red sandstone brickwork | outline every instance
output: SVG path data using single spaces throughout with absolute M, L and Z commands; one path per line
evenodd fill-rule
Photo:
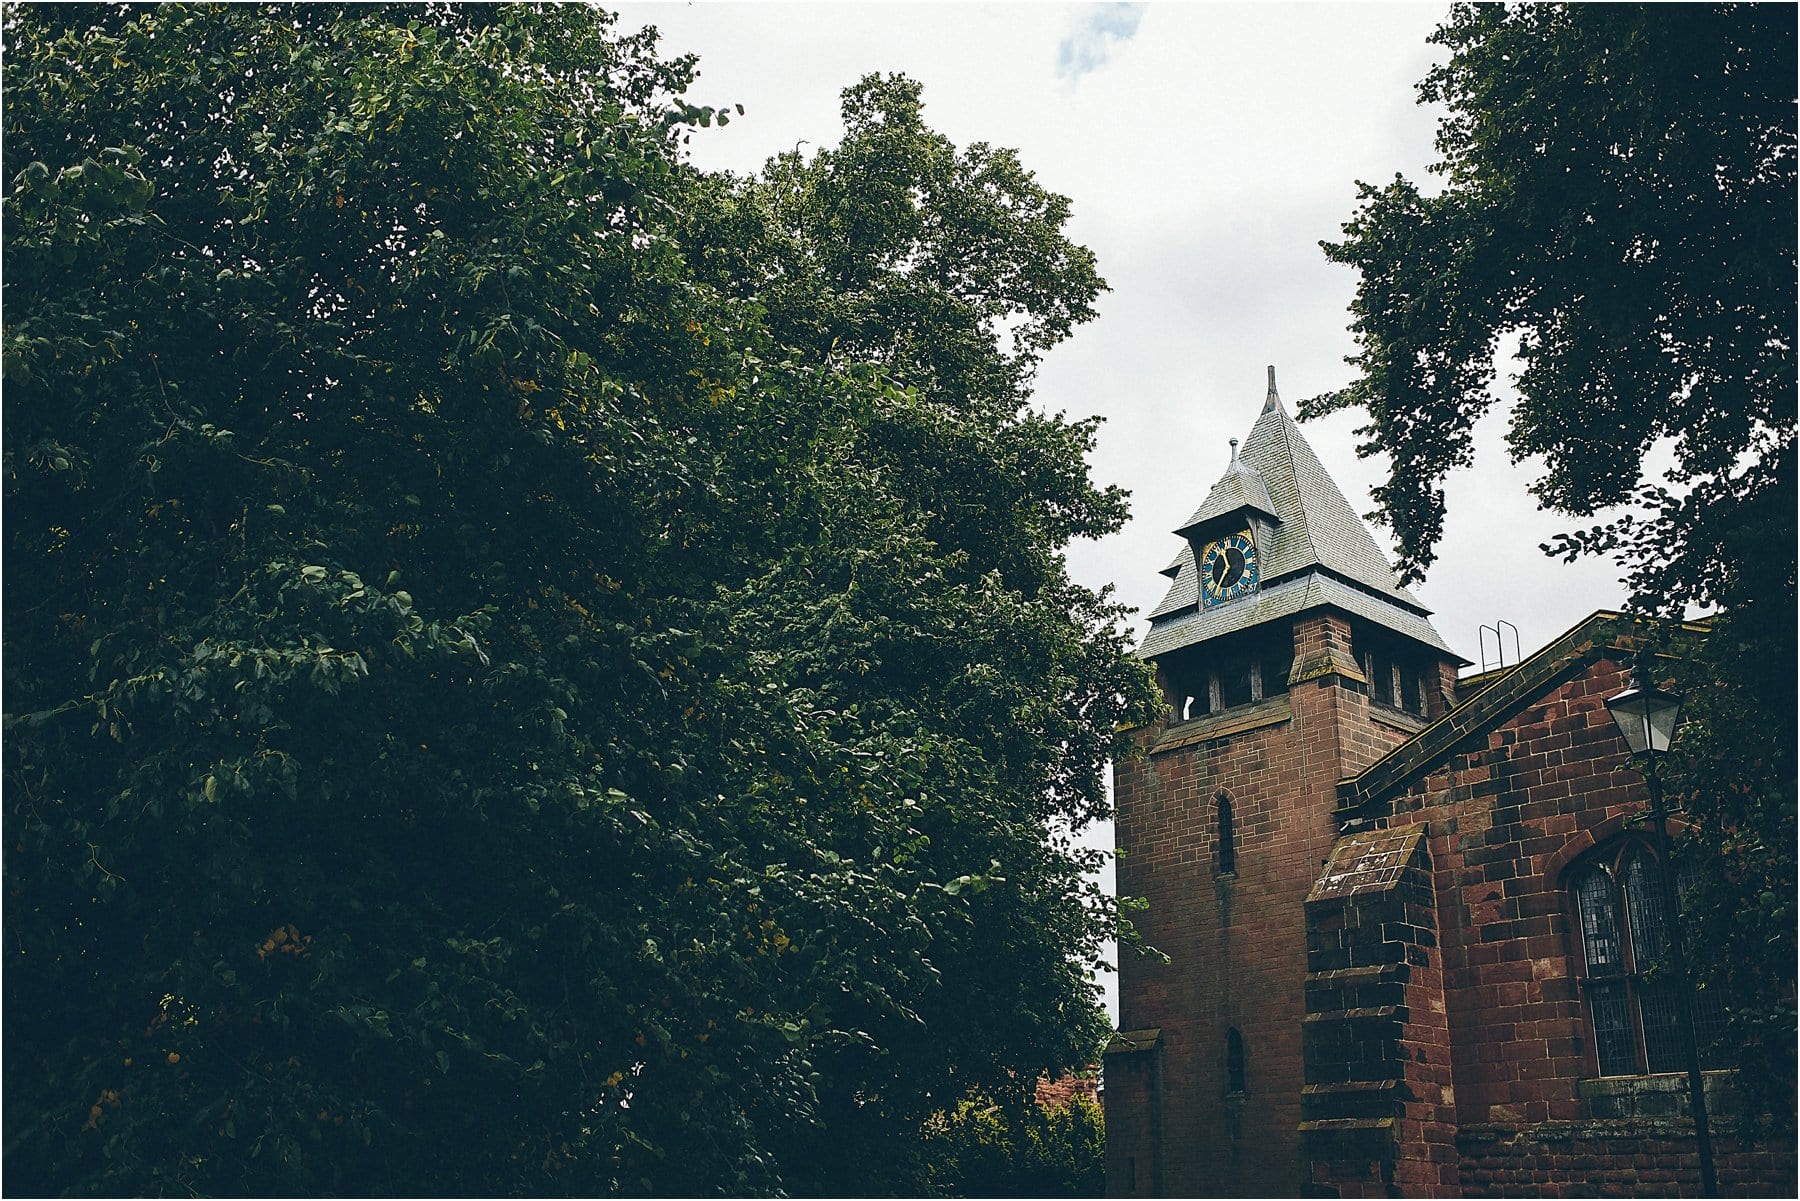
M 1427 698 L 1427 717 L 1434 722 L 1456 705 L 1460 688 L 1456 665 L 1447 660 L 1439 660 L 1436 673 L 1436 688 L 1429 691 Z
M 1166 966 L 1126 954 L 1120 967 L 1123 1029 L 1161 1028 L 1154 1046 L 1108 1057 L 1109 1192 L 1172 1195 L 1694 1195 L 1698 1185 L 1690 1123 L 1683 1117 L 1625 1116 L 1596 1077 L 1565 874 L 1584 854 L 1623 832 L 1647 800 L 1603 703 L 1626 684 L 1609 617 L 1570 632 L 1554 656 L 1527 660 L 1534 673 L 1491 673 L 1481 683 L 1497 690 L 1421 738 L 1445 737 L 1414 779 L 1383 758 L 1419 725 L 1369 703 L 1342 618 L 1318 612 L 1296 621 L 1293 684 L 1287 697 L 1180 727 L 1139 731 L 1142 759 L 1116 768 L 1120 893 L 1150 900 L 1139 929 L 1172 960 Z M 1347 815 L 1389 838 L 1410 827 L 1423 833 L 1394 887 L 1317 906 L 1303 903 Z M 1794 1146 L 1742 1147 L 1716 1133 L 1720 1185 L 1727 1195 L 1795 1195 Z M 1237 825 L 1236 874 L 1218 875 L 1214 797 L 1229 794 Z M 1235 1026 L 1245 1038 L 1244 1095 L 1226 1095 L 1225 1032 Z M 1382 785 L 1345 784 L 1357 808 L 1339 813 L 1337 783 L 1375 763 Z M 1431 719 L 1446 715 L 1441 695 L 1427 699 Z M 1669 1077 L 1645 1077 L 1641 1088 L 1659 1093 Z M 1442 665 L 1439 692 L 1453 689 L 1453 671 Z
M 1606 658 L 1568 676 L 1487 733 L 1480 748 L 1455 754 L 1396 805 L 1390 824 L 1424 823 L 1437 868 L 1446 990 L 1451 1015 L 1458 1121 L 1463 1124 L 1525 1123 L 1586 1118 L 1575 1085 L 1595 1073 L 1577 978 L 1571 914 L 1560 870 L 1573 856 L 1620 830 L 1626 817 L 1643 811 L 1646 798 L 1603 700 L 1625 686 L 1620 663 Z
M 1033 1100 L 1038 1107 L 1047 1108 L 1066 1105 L 1078 1095 L 1092 1101 L 1096 1099 L 1098 1082 L 1094 1074 L 1065 1076 L 1054 1080 L 1041 1076 L 1035 1084 Z
M 1434 873 L 1450 1072 L 1454 1177 L 1409 1178 L 1378 1158 L 1315 1167 L 1315 1180 L 1342 1195 L 1365 1195 L 1370 1176 L 1386 1170 L 1397 1195 L 1696 1195 L 1699 1182 L 1689 1121 L 1608 1118 L 1582 1090 L 1597 1072 L 1578 974 L 1579 948 L 1564 872 L 1587 851 L 1618 835 L 1647 806 L 1643 785 L 1603 704 L 1627 683 L 1620 655 L 1596 646 L 1566 663 L 1562 671 L 1391 801 L 1381 823 L 1392 829 L 1423 826 Z M 1727 1195 L 1794 1195 L 1794 1148 L 1747 1148 L 1717 1138 L 1720 1183 Z M 1438 1031 L 1406 1031 L 1405 1043 L 1428 1057 L 1440 1052 Z M 1395 1125 L 1398 1146 L 1445 1133 L 1428 1122 L 1410 1129 Z
M 1109 1053 L 1106 1058 L 1103 1109 L 1105 1122 L 1107 1195 L 1116 1197 L 1164 1195 L 1160 1162 L 1160 1085 L 1158 1067 L 1159 1051 L 1154 1047 L 1126 1053 Z
M 1617 1197 L 1698 1196 L 1698 1164 L 1689 1122 L 1642 1119 L 1604 1122 L 1552 1123 L 1526 1127 L 1488 1126 L 1465 1128 L 1458 1136 L 1464 1196 Z M 1722 1196 L 1794 1196 L 1794 1150 L 1792 1145 L 1751 1147 L 1714 1135 L 1716 1175 Z
M 1432 865 L 1422 836 L 1372 831 L 1342 839 L 1307 903 L 1309 948 L 1304 1039 L 1306 1078 L 1302 1101 L 1302 1143 L 1315 1188 L 1338 1196 L 1379 1194 L 1443 1195 L 1457 1191 L 1457 1166 L 1449 1034 L 1438 945 Z
M 1379 758 L 1411 733 L 1402 716 L 1373 719 L 1351 651 L 1349 624 L 1336 613 L 1316 612 L 1295 621 L 1295 682 L 1287 695 L 1183 727 L 1152 726 L 1137 733 L 1142 757 L 1114 767 L 1119 893 L 1147 898 L 1150 909 L 1134 918 L 1146 942 L 1171 957 L 1167 965 L 1123 951 L 1121 958 L 1121 1029 L 1161 1028 L 1156 1098 L 1136 1093 L 1148 1085 L 1149 1069 L 1134 1069 L 1129 1096 L 1114 1091 L 1114 1056 L 1108 1057 L 1109 1192 L 1124 1192 L 1110 1145 L 1115 1112 L 1130 1123 L 1135 1146 L 1153 1102 L 1158 1115 L 1157 1166 L 1165 1196 L 1293 1196 L 1305 1186 L 1299 1143 L 1306 946 L 1304 898 L 1333 844 L 1337 780 Z M 1221 791 L 1231 799 L 1236 836 L 1235 874 L 1218 874 L 1216 800 Z M 1246 1084 L 1241 1096 L 1227 1095 L 1226 1038 L 1234 1027 L 1242 1038 Z M 1187 742 L 1186 730 L 1230 729 L 1217 737 Z M 1299 680 L 1309 662 L 1330 669 Z M 1140 1157 L 1134 1156 L 1140 1189 L 1147 1173 Z

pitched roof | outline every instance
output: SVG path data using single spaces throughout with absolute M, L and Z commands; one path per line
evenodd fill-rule
M 1171 564 L 1160 573 L 1172 577 L 1173 581 L 1163 600 L 1148 614 L 1154 629 L 1158 618 L 1195 607 L 1199 601 L 1198 580 L 1192 546 L 1184 543 Z
M 1277 519 L 1258 546 L 1262 588 L 1251 596 L 1202 612 L 1187 613 L 1200 603 L 1191 545 L 1163 573 L 1175 575 L 1165 599 L 1151 612 L 1152 629 L 1138 653 L 1146 657 L 1299 610 L 1270 611 L 1261 601 L 1289 579 L 1320 579 L 1313 603 L 1335 603 L 1359 615 L 1452 654 L 1427 621 L 1429 610 L 1400 584 L 1382 551 L 1329 475 L 1281 401 L 1271 367 L 1265 403 L 1240 450 L 1183 531 L 1246 504 L 1272 514 Z
M 1214 518 L 1248 507 L 1273 517 L 1278 517 L 1267 485 L 1262 476 L 1240 459 L 1237 439 L 1231 441 L 1231 460 L 1226 472 L 1212 488 L 1202 505 L 1176 532 L 1182 534 Z
M 1356 775 L 1338 782 L 1337 815 L 1342 819 L 1375 803 L 1388 801 L 1411 782 L 1430 772 L 1461 748 L 1486 742 L 1487 732 L 1555 685 L 1566 675 L 1605 653 L 1636 652 L 1652 631 L 1648 624 L 1612 611 L 1599 610 L 1517 665 L 1481 676 L 1479 686 L 1456 707 Z M 1709 631 L 1704 621 L 1683 623 L 1676 631 L 1673 653 L 1684 654 Z
M 1355 514 L 1271 386 L 1270 394 L 1244 445 L 1241 457 L 1266 479 L 1280 523 L 1266 552 L 1259 548 L 1263 578 L 1272 581 L 1316 565 L 1330 569 L 1421 614 L 1429 611 L 1402 586 L 1362 520 Z

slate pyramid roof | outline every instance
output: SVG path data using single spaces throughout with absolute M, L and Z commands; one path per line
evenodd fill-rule
M 1261 585 L 1257 594 L 1201 612 L 1191 544 L 1163 572 L 1175 576 L 1166 598 L 1151 614 L 1152 629 L 1139 653 L 1147 657 L 1290 613 L 1302 594 L 1279 586 L 1307 579 L 1309 603 L 1330 603 L 1452 654 L 1427 620 L 1430 611 L 1401 584 L 1372 535 L 1332 480 L 1278 396 L 1272 367 L 1261 413 L 1222 477 L 1180 532 L 1241 507 L 1257 508 L 1277 518 L 1259 543 Z M 1282 614 L 1255 598 L 1271 598 L 1271 594 L 1283 597 Z
M 1202 505 L 1176 533 L 1181 534 L 1214 518 L 1245 508 L 1253 509 L 1272 517 L 1277 515 L 1267 484 L 1263 477 L 1240 459 L 1237 439 L 1231 439 L 1231 460 L 1226 472 L 1210 491 Z

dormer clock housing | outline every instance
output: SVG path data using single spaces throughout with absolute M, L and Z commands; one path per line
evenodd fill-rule
M 1196 573 L 1195 598 L 1203 610 L 1254 594 L 1261 582 L 1265 547 L 1273 545 L 1275 527 L 1282 522 L 1274 510 L 1274 500 L 1262 474 L 1239 458 L 1237 438 L 1231 439 L 1231 462 L 1195 513 L 1175 533 L 1187 540 Z M 1269 394 L 1274 395 L 1274 369 L 1270 369 Z
M 1176 533 L 1188 542 L 1198 576 L 1195 582 L 1199 604 L 1205 609 L 1253 594 L 1260 585 L 1262 549 L 1271 543 L 1273 528 L 1280 523 L 1265 479 L 1239 457 L 1237 439 L 1231 439 L 1231 463 L 1199 509 Z
M 1262 410 L 1242 444 L 1232 440 L 1229 463 L 1190 518 L 1176 529 L 1182 548 L 1162 573 L 1172 578 L 1167 597 L 1149 614 L 1151 626 L 1139 653 L 1157 665 L 1174 719 L 1180 723 L 1280 696 L 1292 683 L 1330 676 L 1386 710 L 1402 711 L 1416 719 L 1442 710 L 1431 663 L 1455 657 L 1430 625 L 1427 609 L 1400 584 L 1373 538 L 1335 485 L 1280 401 L 1271 370 Z M 1301 647 L 1296 632 L 1309 612 L 1330 608 L 1350 625 L 1329 646 Z M 1294 679 L 1275 678 L 1285 663 Z

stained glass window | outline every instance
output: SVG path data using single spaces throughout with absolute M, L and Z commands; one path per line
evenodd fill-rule
M 1673 932 L 1663 900 L 1659 864 L 1643 842 L 1626 837 L 1578 869 L 1569 883 L 1581 937 L 1585 999 L 1593 1029 L 1597 1066 L 1602 1076 L 1684 1071 L 1686 1063 L 1678 985 L 1665 961 Z M 1717 995 L 1702 992 L 1694 996 L 1694 1018 L 1703 1067 L 1716 1066 L 1720 1058 L 1708 1049 L 1723 1027 L 1724 1016 Z
M 1576 882 L 1576 894 L 1580 913 L 1587 967 L 1590 975 L 1610 974 L 1622 970 L 1622 961 L 1614 917 L 1615 904 L 1612 885 L 1606 870 L 1597 866 L 1584 873 Z
M 1625 985 L 1622 980 L 1608 983 L 1595 983 L 1589 987 L 1589 1002 L 1595 1028 L 1597 1055 L 1601 1075 L 1628 1075 L 1636 1073 L 1636 1056 Z
M 1625 888 L 1635 958 L 1641 970 L 1647 969 L 1661 960 L 1667 949 L 1668 937 L 1659 880 L 1653 877 L 1654 866 L 1646 853 L 1633 853 L 1625 861 Z
M 1729 1057 L 1721 1050 L 1714 1049 L 1725 1032 L 1726 1016 L 1723 1003 L 1717 990 L 1701 988 L 1696 991 L 1693 998 L 1693 1015 L 1702 1067 L 1729 1067 Z M 1688 906 L 1688 899 L 1695 883 L 1695 870 L 1691 860 L 1680 865 L 1677 880 L 1677 889 L 1684 911 Z
M 1679 1004 L 1673 989 L 1669 983 L 1641 983 L 1637 991 L 1642 1021 L 1648 1071 L 1653 1073 L 1685 1071 L 1686 1066 L 1685 1043 L 1680 1030 Z

